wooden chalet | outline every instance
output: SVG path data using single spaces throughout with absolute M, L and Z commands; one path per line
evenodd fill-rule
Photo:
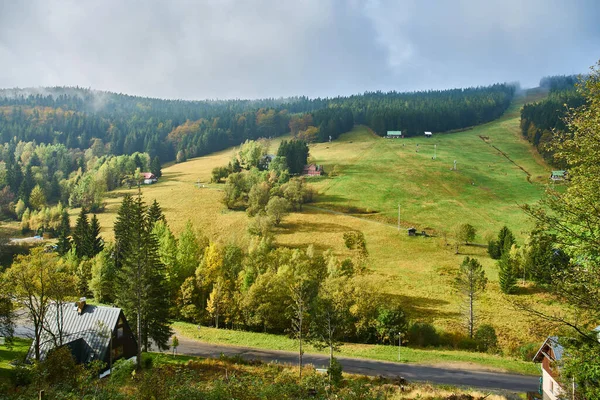
M 562 358 L 565 349 L 558 343 L 558 338 L 553 336 L 554 337 L 548 337 L 536 354 L 533 361 L 537 363 L 541 363 L 542 375 L 540 391 L 544 400 L 558 400 L 563 393 L 563 389 L 558 382 L 559 370 L 557 364 Z
M 323 175 L 324 172 L 322 167 L 323 166 L 314 164 L 310 164 L 304 166 L 302 174 L 304 175 L 311 176 L 319 176 Z
M 43 332 L 40 341 L 40 360 L 44 360 L 53 349 L 65 346 L 69 348 L 77 363 L 88 363 L 95 360 L 100 360 L 105 363 L 105 369 L 109 369 L 116 360 L 123 358 L 128 359 L 137 355 L 137 342 L 121 308 L 87 305 L 84 297 L 77 303 L 65 303 L 59 308 L 55 304 L 50 307 L 45 316 L 46 328 Z M 28 361 L 35 359 L 34 343 L 27 354 Z
M 149 172 L 142 172 L 141 175 L 143 179 L 143 183 L 146 184 L 152 184 L 157 182 L 158 180 L 156 176 L 153 173 Z

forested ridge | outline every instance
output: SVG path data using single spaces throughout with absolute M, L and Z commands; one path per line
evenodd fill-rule
M 250 100 L 209 100 L 199 101 L 165 100 L 67 87 L 39 89 L 0 89 L 0 139 L 3 143 L 0 154 L 0 213 L 21 219 L 27 209 L 43 212 L 46 205 L 58 202 L 74 207 L 82 206 L 89 210 L 101 210 L 103 193 L 126 183 L 132 183 L 145 170 L 160 175 L 160 164 L 169 161 L 181 162 L 191 157 L 201 156 L 252 140 L 273 137 L 288 133 L 307 142 L 333 140 L 357 124 L 365 124 L 382 136 L 389 130 L 402 130 L 406 136 L 420 135 L 424 130 L 438 132 L 468 127 L 495 119 L 507 109 L 516 88 L 506 83 L 485 87 L 408 93 L 390 92 L 373 92 L 343 97 L 310 99 L 306 97 Z M 35 201 L 31 204 L 30 197 L 35 188 Z
M 553 76 L 540 79 L 540 88 L 545 89 L 549 91 L 549 96 L 542 101 L 531 104 L 526 104 L 521 111 L 521 127 L 522 135 L 537 148 L 540 153 L 549 162 L 556 165 L 561 164 L 553 158 L 553 152 L 549 146 L 553 139 L 556 131 L 563 132 L 566 130 L 565 118 L 569 109 L 579 107 L 585 104 L 584 97 L 577 91 L 575 86 L 578 81 L 578 76 Z
M 514 92 L 514 86 L 498 84 L 487 87 L 407 93 L 389 92 L 373 92 L 345 97 L 310 99 L 306 97 L 296 97 L 284 99 L 188 101 L 155 99 L 76 88 L 49 88 L 35 94 L 16 89 L 0 91 L 0 138 L 5 142 L 12 140 L 63 144 L 68 148 L 88 149 L 91 138 L 97 138 L 109 146 L 108 153 L 116 155 L 143 152 L 159 157 L 163 162 L 175 159 L 179 150 L 186 157 L 195 157 L 238 144 L 248 139 L 281 135 L 290 131 L 290 122 L 300 114 L 311 114 L 312 125 L 319 129 L 316 139 L 322 141 L 337 137 L 355 124 L 366 124 L 379 134 L 385 134 L 386 130 L 402 130 L 408 135 L 420 134 L 423 130 L 442 131 L 463 128 L 492 120 L 502 114 L 508 106 Z

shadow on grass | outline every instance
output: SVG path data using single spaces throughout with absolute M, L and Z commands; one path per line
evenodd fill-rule
M 516 295 L 531 295 L 543 293 L 549 293 L 549 291 L 543 287 L 537 286 L 538 285 L 533 285 L 531 286 L 524 287 L 522 286 L 518 286 L 513 294 Z
M 335 224 L 336 223 L 320 222 L 316 223 L 301 221 L 303 222 L 282 222 L 280 226 L 282 228 L 286 231 L 290 233 L 305 232 L 324 232 L 328 233 L 341 232 L 346 232 L 351 229 L 345 225 Z M 327 220 L 324 217 L 323 220 Z
M 460 315 L 459 311 L 442 311 L 440 308 L 449 304 L 449 302 L 444 300 L 419 296 L 401 295 L 388 295 L 391 300 L 401 304 L 404 309 L 411 318 L 428 321 L 437 318 L 449 318 L 456 317 Z
M 345 197 L 337 195 L 329 194 L 318 194 L 315 198 L 315 202 L 322 203 L 336 203 L 344 201 L 349 201 L 349 199 Z

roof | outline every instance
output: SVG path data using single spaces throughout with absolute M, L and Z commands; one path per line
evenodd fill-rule
M 534 362 L 541 362 L 546 353 L 550 356 L 544 349 L 549 348 L 551 349 L 554 357 L 554 361 L 561 360 L 564 352 L 564 348 L 559 343 L 559 339 L 555 336 L 550 336 L 546 340 L 540 348 L 533 359 Z
M 401 136 L 402 134 L 402 132 L 400 131 L 387 131 L 387 136 Z
M 424 134 L 427 135 L 432 135 L 432 132 L 428 131 L 425 131 Z
M 141 174 L 144 178 L 145 179 L 151 179 L 155 178 L 155 175 L 153 173 L 149 172 L 142 172 Z
M 552 175 L 563 175 L 567 172 L 564 170 L 554 170 L 556 171 L 552 171 Z
M 82 355 L 78 361 L 85 363 L 97 359 L 103 360 L 108 349 L 110 338 L 119 318 L 121 312 L 121 308 L 86 305 L 81 314 L 78 314 L 76 303 L 67 303 L 62 305 L 62 316 L 63 344 L 69 346 L 74 354 Z M 41 338 L 40 359 L 44 360 L 49 350 L 56 347 L 55 341 L 49 332 L 43 331 Z M 46 321 L 48 325 L 48 330 L 57 334 L 58 328 L 57 306 L 53 303 L 46 314 Z M 35 357 L 32 343 L 27 358 L 31 359 Z M 111 334 L 102 334 L 103 327 L 107 327 L 111 330 Z

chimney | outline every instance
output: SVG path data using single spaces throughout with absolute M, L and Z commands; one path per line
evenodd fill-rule
M 81 297 L 79 302 L 77 302 L 77 311 L 80 316 L 82 314 L 84 309 L 85 309 L 86 303 L 86 297 Z

